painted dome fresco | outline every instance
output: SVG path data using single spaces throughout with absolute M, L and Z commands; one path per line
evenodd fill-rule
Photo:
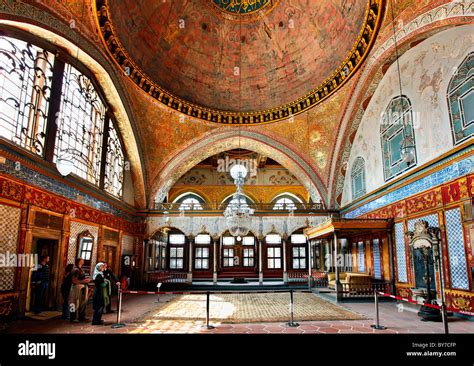
M 166 1 L 144 0 L 96 0 L 96 11 L 104 40 L 112 56 L 123 67 L 138 86 L 165 104 L 186 114 L 216 122 L 269 122 L 289 117 L 309 108 L 343 84 L 355 70 L 369 50 L 381 17 L 380 1 L 347 0 L 343 1 L 296 0 L 180 0 Z M 217 120 L 215 111 L 229 112 L 229 120 Z M 273 111 L 264 118 L 261 111 Z M 232 120 L 240 115 L 244 115 L 244 120 Z

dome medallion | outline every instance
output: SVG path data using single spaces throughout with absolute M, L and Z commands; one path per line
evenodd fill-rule
M 228 19 L 235 20 L 239 20 L 243 19 L 248 20 L 258 19 L 258 17 L 264 14 L 274 8 L 278 1 L 276 0 L 209 0 L 212 5 L 217 8 L 221 11 L 221 15 Z

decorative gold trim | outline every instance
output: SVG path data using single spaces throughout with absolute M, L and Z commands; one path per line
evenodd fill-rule
M 93 6 L 96 22 L 103 44 L 116 64 L 123 70 L 129 70 L 126 74 L 134 83 L 138 87 L 163 104 L 184 115 L 210 122 L 234 125 L 246 124 L 250 125 L 270 123 L 289 119 L 306 111 L 325 100 L 346 83 L 360 67 L 368 55 L 373 46 L 382 23 L 385 6 L 385 0 L 368 0 L 365 21 L 353 48 L 341 65 L 319 86 L 307 94 L 290 103 L 275 108 L 253 112 L 235 112 L 219 110 L 200 106 L 189 102 L 167 91 L 152 80 L 134 61 L 122 44 L 115 30 L 110 16 L 109 5 L 110 0 L 94 0 Z
M 469 291 L 470 290 L 459 290 L 447 289 L 446 288 L 445 293 L 452 296 L 470 297 L 470 298 L 474 297 L 474 293 Z

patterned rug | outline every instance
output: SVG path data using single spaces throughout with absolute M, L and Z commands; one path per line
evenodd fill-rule
M 62 316 L 62 312 L 56 311 L 44 311 L 38 314 L 34 314 L 33 312 L 28 312 L 24 315 L 28 318 L 38 320 L 49 320 L 58 317 Z
M 254 294 L 216 294 L 210 296 L 210 320 L 216 322 L 227 323 L 281 322 L 290 320 L 290 293 L 256 293 Z M 310 293 L 294 293 L 294 321 L 352 320 L 365 319 L 365 318 L 344 308 Z M 206 295 L 181 295 L 164 304 L 159 305 L 155 310 L 149 312 L 138 320 L 144 322 L 164 320 L 176 320 L 189 321 L 206 319 Z

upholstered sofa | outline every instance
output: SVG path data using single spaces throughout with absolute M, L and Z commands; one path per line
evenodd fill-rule
M 361 289 L 370 289 L 372 281 L 371 275 L 364 273 L 342 272 L 339 274 L 340 284 L 348 284 Z M 336 273 L 328 273 L 328 287 L 331 289 L 335 289 L 336 279 Z

